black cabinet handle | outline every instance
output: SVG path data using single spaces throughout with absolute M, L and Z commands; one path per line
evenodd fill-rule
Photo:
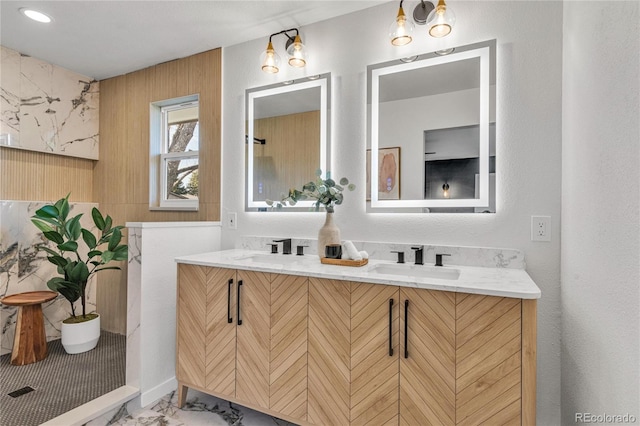
M 408 358 L 409 357 L 408 348 L 408 311 L 409 301 L 405 299 L 405 311 L 404 332 L 404 358 Z
M 242 325 L 241 311 L 241 288 L 243 284 L 243 280 L 239 280 L 238 282 L 237 291 L 237 323 L 238 325 Z
M 393 343 L 392 339 L 393 331 L 393 308 L 394 300 L 390 298 L 389 303 L 389 356 L 393 356 L 394 351 L 393 350 Z
M 228 282 L 228 310 L 227 315 L 228 323 L 232 323 L 233 322 L 233 318 L 231 316 L 231 290 L 233 283 L 233 279 L 229 279 Z

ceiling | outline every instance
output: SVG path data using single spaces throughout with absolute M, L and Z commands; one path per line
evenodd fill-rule
M 224 47 L 263 37 L 284 29 L 303 26 L 387 2 L 372 0 L 315 1 L 242 1 L 238 0 L 108 1 L 89 0 L 73 1 L 47 0 L 36 1 L 24 0 L 1 0 L 0 5 L 0 43 L 4 46 L 99 80 L 119 75 L 171 60 L 219 47 Z M 53 23 L 45 24 L 32 21 L 18 12 L 21 7 L 29 7 L 45 13 L 53 18 Z

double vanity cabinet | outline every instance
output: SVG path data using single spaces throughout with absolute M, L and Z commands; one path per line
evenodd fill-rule
M 422 279 L 387 276 L 367 271 L 370 266 L 357 268 L 323 265 L 313 256 L 289 265 L 243 262 L 243 249 L 178 258 L 177 356 L 178 404 L 184 404 L 188 387 L 303 425 L 406 425 L 535 424 L 536 326 L 536 299 L 540 295 L 533 281 L 520 298 L 508 291 L 507 298 L 487 284 L 486 294 L 470 285 L 465 293 L 464 278 L 474 274 L 462 268 L 455 286 L 436 279 L 425 285 Z M 501 271 L 506 281 L 530 280 L 524 271 Z M 468 268 L 475 271 L 491 268 Z

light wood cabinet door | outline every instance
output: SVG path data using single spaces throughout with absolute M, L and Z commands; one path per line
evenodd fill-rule
M 251 271 L 237 271 L 236 313 L 237 335 L 236 358 L 236 397 L 239 401 L 243 401 L 269 410 L 270 384 L 270 329 L 271 325 L 270 296 L 271 274 Z
M 235 397 L 236 334 L 235 325 L 232 315 L 234 311 L 234 298 L 232 293 L 235 285 L 235 270 L 180 264 L 178 268 L 177 346 L 177 379 L 184 385 L 192 385 L 215 392 L 220 395 Z
M 307 421 L 308 388 L 307 361 L 308 327 L 308 278 L 298 276 L 274 275 L 271 284 L 271 331 L 270 354 L 270 409 L 286 415 L 303 422 Z
M 456 419 L 458 425 L 474 425 L 483 423 L 495 425 L 512 424 L 521 424 L 521 299 L 465 294 L 456 294 L 456 369 Z
M 454 425 L 456 409 L 455 380 L 455 337 L 455 293 L 401 287 L 400 291 L 401 313 L 400 322 L 401 326 L 400 381 L 400 425 Z
M 348 425 L 350 421 L 350 302 L 351 283 L 346 281 L 309 278 L 308 371 L 308 422 L 317 425 Z
M 205 345 L 206 313 L 207 275 L 209 268 L 200 266 L 179 264 L 178 268 L 177 321 L 177 334 L 176 375 L 179 382 L 205 388 Z
M 353 282 L 351 296 L 351 425 L 398 425 L 399 415 L 399 329 L 399 289 L 395 286 L 378 285 Z
M 235 397 L 236 351 L 235 290 L 237 283 L 235 278 L 236 274 L 235 270 L 219 268 L 208 268 L 206 300 L 206 319 L 205 342 L 206 353 L 205 360 L 206 365 L 205 388 L 220 395 Z

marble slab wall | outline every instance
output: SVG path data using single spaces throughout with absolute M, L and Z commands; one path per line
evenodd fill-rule
M 99 92 L 99 82 L 89 77 L 81 75 L 66 69 L 20 53 L 0 45 L 1 56 L 0 91 L 0 145 L 9 147 L 98 160 Z
M 405 260 L 408 264 L 414 261 L 414 251 L 410 248 L 419 245 L 424 245 L 423 259 L 425 264 L 434 264 L 436 253 L 449 255 L 442 260 L 444 264 L 498 268 L 525 269 L 524 255 L 521 250 L 500 248 L 433 245 L 418 241 L 410 243 L 374 242 L 358 241 L 352 241 L 357 249 L 367 251 L 370 259 L 397 261 L 397 254 L 391 251 L 403 251 L 405 255 Z M 243 236 L 236 243 L 236 248 L 241 249 L 269 251 L 271 243 L 275 240 L 286 238 L 282 236 Z M 296 245 L 305 245 L 304 253 L 308 255 L 317 255 L 317 239 L 308 239 L 292 238 L 292 253 L 296 253 Z M 282 250 L 281 244 L 278 250 Z
M 45 241 L 41 233 L 30 221 L 36 210 L 48 203 L 23 201 L 0 201 L 0 298 L 8 295 L 30 291 L 48 290 L 46 283 L 51 278 L 57 275 L 56 267 L 47 260 L 44 252 L 35 250 L 35 245 Z M 62 321 L 70 316 L 71 309 L 67 300 L 59 295 L 53 301 L 43 304 L 43 310 L 47 340 L 60 339 L 60 326 Z M 0 313 L 1 335 L 0 342 L 1 354 L 11 353 L 17 316 L 17 307 L 0 305 Z M 91 218 L 91 209 L 98 204 L 88 203 L 71 203 L 71 215 L 84 214 L 81 220 L 83 227 L 91 229 L 93 224 Z M 95 276 L 87 285 L 87 310 L 92 313 L 96 308 Z M 76 312 L 81 309 L 79 300 L 76 304 Z

